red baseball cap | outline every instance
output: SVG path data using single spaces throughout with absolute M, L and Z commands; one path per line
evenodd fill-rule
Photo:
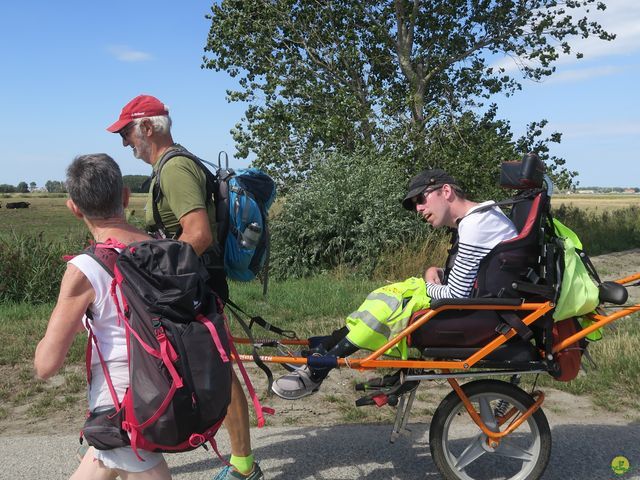
M 114 133 L 118 132 L 135 119 L 139 118 L 164 115 L 168 115 L 169 111 L 168 107 L 155 97 L 148 95 L 139 95 L 126 104 L 123 108 L 117 121 L 107 128 L 107 131 Z

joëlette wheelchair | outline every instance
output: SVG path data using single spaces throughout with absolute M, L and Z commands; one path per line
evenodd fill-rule
M 560 247 L 551 239 L 550 206 L 551 183 L 544 173 L 544 165 L 535 155 L 526 155 L 521 162 L 504 162 L 501 172 L 501 186 L 520 191 L 508 203 L 512 205 L 510 216 L 519 233 L 517 237 L 499 244 L 481 263 L 473 298 L 432 301 L 430 309 L 415 313 L 406 329 L 382 347 L 363 358 L 260 356 L 261 361 L 297 365 L 348 367 L 361 370 L 398 369 L 396 373 L 355 386 L 366 394 L 357 401 L 357 405 L 389 405 L 398 407 L 391 442 L 405 431 L 417 388 L 422 380 L 446 380 L 453 389 L 440 403 L 430 424 L 429 441 L 432 458 L 445 479 L 487 478 L 487 471 L 511 479 L 539 479 L 550 459 L 551 437 L 549 425 L 541 406 L 545 397 L 541 390 L 526 392 L 518 386 L 521 375 L 547 373 L 557 377 L 561 375 L 558 354 L 568 349 L 583 348 L 586 336 L 611 322 L 640 310 L 640 304 L 625 306 L 628 296 L 626 286 L 640 279 L 640 273 L 600 285 L 600 306 L 587 317 L 595 323 L 554 344 L 552 332 L 554 322 L 552 316 L 561 284 L 562 268 Z M 418 354 L 406 360 L 383 358 L 384 353 L 404 337 Z M 282 339 L 277 344 L 300 348 L 308 345 L 308 340 Z M 484 378 L 492 376 L 507 377 L 510 381 Z M 252 355 L 240 355 L 241 359 L 251 361 Z M 248 343 L 247 339 L 238 339 L 237 343 Z M 449 259 L 455 254 L 455 242 Z M 461 385 L 460 379 L 472 379 Z

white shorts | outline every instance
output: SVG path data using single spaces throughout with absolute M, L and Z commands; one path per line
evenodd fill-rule
M 164 458 L 161 452 L 150 452 L 139 448 L 138 453 L 143 461 L 138 458 L 131 447 L 127 446 L 109 450 L 100 450 L 94 449 L 94 458 L 101 461 L 106 468 L 117 469 L 133 473 L 143 472 L 157 466 Z

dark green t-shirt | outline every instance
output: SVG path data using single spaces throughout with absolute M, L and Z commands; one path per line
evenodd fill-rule
M 209 219 L 214 242 L 216 241 L 215 215 L 215 207 L 213 202 L 206 203 L 206 178 L 204 173 L 194 161 L 184 156 L 176 156 L 167 161 L 163 166 L 160 177 L 162 194 L 162 198 L 158 204 L 158 210 L 168 236 L 173 236 L 180 225 L 179 220 L 186 214 L 197 209 L 206 208 Z M 148 228 L 155 226 L 153 214 L 153 189 L 157 176 L 151 183 L 145 209 L 145 222 Z M 152 168 L 157 169 L 159 161 Z

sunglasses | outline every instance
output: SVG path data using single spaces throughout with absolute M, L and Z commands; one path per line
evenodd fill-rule
M 126 139 L 126 138 L 131 131 L 132 131 L 136 124 L 136 122 L 132 121 L 118 132 L 122 138 L 122 139 Z
M 437 186 L 439 187 L 431 188 L 427 188 L 421 193 L 415 197 L 413 199 L 414 204 L 417 205 L 425 204 L 427 201 L 430 194 L 435 191 L 439 190 L 444 186 Z

